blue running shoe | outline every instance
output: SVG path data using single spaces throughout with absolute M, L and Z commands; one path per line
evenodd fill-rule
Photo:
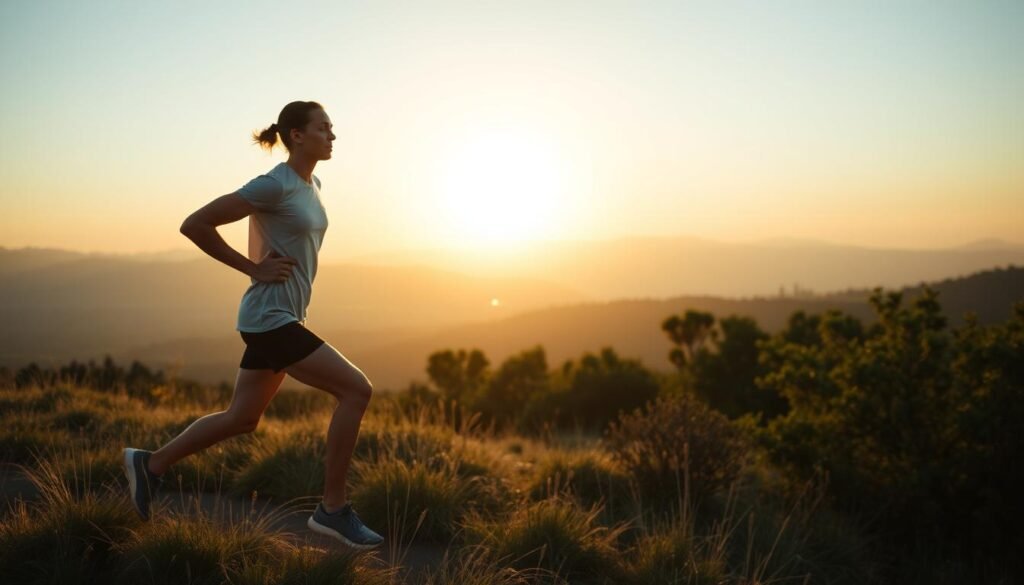
M 130 448 L 125 448 L 123 452 L 125 473 L 128 479 L 130 498 L 137 512 L 143 520 L 149 520 L 150 514 L 150 504 L 155 493 L 163 483 L 163 478 L 149 471 L 148 464 L 151 452 L 145 450 Z
M 352 548 L 363 550 L 375 548 L 383 542 L 383 537 L 364 525 L 357 515 L 350 502 L 334 513 L 328 514 L 323 507 L 322 501 L 307 522 L 308 527 L 314 531 L 337 539 Z

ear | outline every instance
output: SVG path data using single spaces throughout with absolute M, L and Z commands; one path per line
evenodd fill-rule
M 301 138 L 302 134 L 299 129 L 294 128 L 289 130 L 291 140 L 293 144 L 297 144 L 301 143 Z

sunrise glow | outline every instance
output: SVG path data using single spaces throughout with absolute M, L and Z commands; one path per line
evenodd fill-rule
M 438 192 L 444 217 L 451 229 L 453 239 L 470 246 L 506 246 L 547 236 L 560 220 L 562 183 L 557 153 L 549 142 L 521 131 L 508 129 L 491 131 L 473 136 L 454 147 L 440 163 Z

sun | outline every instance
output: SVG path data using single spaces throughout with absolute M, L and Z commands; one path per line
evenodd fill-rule
M 562 181 L 557 153 L 551 142 L 522 131 L 511 129 L 487 131 L 460 141 L 441 165 L 439 190 L 443 210 L 451 229 L 450 236 L 460 243 L 480 246 L 503 247 L 539 239 L 550 235 L 558 218 Z

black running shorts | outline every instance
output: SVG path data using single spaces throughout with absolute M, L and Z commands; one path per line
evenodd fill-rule
M 271 369 L 276 373 L 306 357 L 325 342 L 298 322 L 294 321 L 265 332 L 252 333 L 240 331 L 240 335 L 246 344 L 246 348 L 240 363 L 240 368 L 249 369 Z

